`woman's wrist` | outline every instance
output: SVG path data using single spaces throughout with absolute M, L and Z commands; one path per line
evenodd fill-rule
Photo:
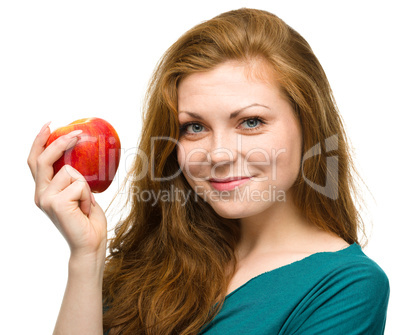
M 72 252 L 70 256 L 69 263 L 69 274 L 78 274 L 86 276 L 98 276 L 102 277 L 105 263 L 106 253 L 106 248 L 102 248 L 94 252 L 86 253 Z

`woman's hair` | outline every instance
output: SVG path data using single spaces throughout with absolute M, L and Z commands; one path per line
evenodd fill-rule
M 211 70 L 226 61 L 237 61 L 249 64 L 258 59 L 263 60 L 274 70 L 284 95 L 292 105 L 302 127 L 303 146 L 302 156 L 307 158 L 301 164 L 299 176 L 292 188 L 295 203 L 309 221 L 328 232 L 335 233 L 349 243 L 358 243 L 358 230 L 362 221 L 352 197 L 358 195 L 353 176 L 355 172 L 345 132 L 326 75 L 308 43 L 294 30 L 276 16 L 265 11 L 250 9 L 240 9 L 224 13 L 193 28 L 180 37 L 163 55 L 151 79 L 144 107 L 143 126 L 139 144 L 139 153 L 127 178 L 129 214 L 115 227 L 115 237 L 111 240 L 104 274 L 103 293 L 106 310 L 104 314 L 104 329 L 110 329 L 110 334 L 195 334 L 216 315 L 223 303 L 228 285 L 236 267 L 235 246 L 239 239 L 239 221 L 219 217 L 207 202 L 197 197 L 180 171 L 176 149 L 179 132 L 177 105 L 177 90 L 180 80 L 193 73 Z M 331 157 L 327 158 L 312 149 L 318 145 L 331 151 Z M 149 195 L 164 195 L 147 202 L 141 191 Z

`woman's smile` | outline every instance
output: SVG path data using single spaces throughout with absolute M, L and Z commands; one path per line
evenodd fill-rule
M 219 191 L 231 191 L 233 190 L 241 185 L 243 185 L 249 181 L 250 181 L 250 177 L 244 177 L 240 178 L 230 178 L 226 180 L 222 180 L 220 181 L 212 179 L 210 182 L 213 188 Z

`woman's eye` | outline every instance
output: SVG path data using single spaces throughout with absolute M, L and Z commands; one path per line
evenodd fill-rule
M 260 121 L 256 118 L 251 118 L 253 119 L 248 119 L 243 122 L 242 124 L 244 124 L 248 127 L 251 128 L 255 128 L 258 124 Z
M 189 134 L 201 132 L 203 128 L 203 126 L 197 123 L 187 123 L 180 127 L 180 133 L 191 133 Z
M 245 125 L 245 130 L 253 130 L 257 129 L 262 125 L 260 124 L 264 124 L 264 123 L 260 118 L 256 117 L 252 118 L 250 118 L 241 123 Z

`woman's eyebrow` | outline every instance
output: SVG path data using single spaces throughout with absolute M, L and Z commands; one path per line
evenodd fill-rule
M 257 106 L 266 108 L 267 109 L 271 109 L 267 106 L 262 104 L 255 103 L 250 105 L 249 105 L 242 108 L 231 113 L 229 119 L 232 119 L 236 117 L 244 111 L 249 108 Z M 196 119 L 203 120 L 203 117 L 200 115 L 196 113 L 188 111 L 179 111 L 179 114 L 184 113 L 185 113 Z

